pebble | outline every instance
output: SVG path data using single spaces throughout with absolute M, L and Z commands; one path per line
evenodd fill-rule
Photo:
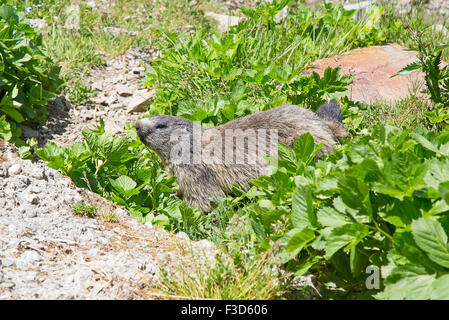
M 9 176 L 12 176 L 20 174 L 22 170 L 21 165 L 17 163 L 18 164 L 13 164 L 13 165 L 9 167 L 8 172 Z
M 179 238 L 186 240 L 190 240 L 189 236 L 184 232 L 181 231 L 179 232 L 175 235 Z
M 2 258 L 0 265 L 7 267 L 9 267 L 13 265 L 14 264 L 14 260 L 8 258 L 4 258 L 3 260 Z

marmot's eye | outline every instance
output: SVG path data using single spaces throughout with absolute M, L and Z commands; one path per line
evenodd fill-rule
M 156 125 L 156 129 L 162 129 L 167 128 L 167 124 L 164 123 L 160 123 Z

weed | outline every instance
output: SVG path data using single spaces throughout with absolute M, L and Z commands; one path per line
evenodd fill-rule
M 97 208 L 95 208 L 95 206 L 87 204 L 85 202 L 79 201 L 81 202 L 77 202 L 72 208 L 72 211 L 75 215 L 84 216 L 82 217 L 86 216 L 92 218 L 96 217 L 97 215 Z
M 103 220 L 108 222 L 115 223 L 119 221 L 118 217 L 117 216 L 114 212 L 108 211 L 104 211 L 101 216 Z

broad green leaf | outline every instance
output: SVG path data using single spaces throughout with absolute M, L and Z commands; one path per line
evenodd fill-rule
M 431 290 L 430 299 L 435 300 L 449 300 L 449 274 L 446 274 L 435 279 L 432 284 L 431 286 Z
M 365 237 L 369 234 L 370 230 L 368 226 L 363 224 L 354 223 L 348 224 L 335 228 L 331 231 L 330 235 L 326 237 L 326 253 L 325 258 L 330 259 L 336 252 L 344 247 L 348 250 L 354 247 Z
M 348 216 L 339 212 L 333 208 L 331 207 L 325 207 L 320 209 L 317 213 L 318 221 L 322 226 L 327 227 L 337 227 L 353 222 Z
M 443 228 L 440 223 L 429 218 L 422 218 L 412 222 L 412 235 L 418 246 L 427 253 L 430 259 L 435 262 L 444 267 L 449 268 L 449 253 L 448 238 Z
M 11 127 L 9 123 L 7 121 L 5 116 L 1 116 L 3 117 L 0 117 L 0 140 L 2 140 L 9 141 L 12 137 Z
M 10 118 L 19 123 L 25 121 L 24 117 L 23 116 L 17 109 L 7 106 L 0 106 L 0 111 L 1 111 L 10 117 Z
M 137 184 L 136 183 L 136 182 L 127 176 L 123 175 L 121 176 L 115 180 L 116 184 L 114 184 L 121 187 L 125 190 L 130 190 L 135 188 Z
M 311 241 L 315 238 L 315 234 L 314 231 L 308 228 L 305 228 L 301 230 L 296 232 L 292 235 L 285 248 L 288 252 L 297 251 L 297 253 L 303 248 L 305 244 Z
M 292 204 L 292 213 L 291 218 L 293 226 L 300 229 L 307 227 L 315 228 L 317 225 L 317 219 L 314 211 L 312 193 L 310 187 L 306 186 L 297 187 L 293 193 Z
M 402 232 L 396 232 L 393 236 L 393 244 L 396 251 L 401 260 L 400 264 L 408 263 L 412 263 L 416 266 L 425 267 L 429 272 L 442 271 L 443 269 L 441 266 L 431 260 L 426 253 L 417 244 L 411 232 L 407 231 Z
M 301 161 L 305 163 L 307 163 L 309 160 L 314 150 L 315 146 L 313 138 L 309 132 L 307 132 L 298 138 L 297 138 L 294 143 L 294 150 L 297 162 Z
M 412 132 L 410 135 L 412 137 L 420 144 L 425 148 L 438 154 L 440 154 L 439 150 L 438 145 L 431 142 L 421 135 Z
M 394 269 L 388 278 L 385 284 L 385 290 L 377 295 L 375 296 L 380 299 L 391 300 L 410 300 L 429 299 L 432 295 L 432 287 L 436 276 L 433 274 L 427 274 L 424 269 L 415 267 L 399 267 Z M 391 279 L 397 280 L 393 282 Z

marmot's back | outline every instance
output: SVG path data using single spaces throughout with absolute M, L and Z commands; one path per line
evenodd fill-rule
M 339 118 L 333 119 L 321 117 L 312 111 L 296 105 L 286 104 L 278 107 L 239 118 L 215 128 L 222 131 L 229 129 L 252 129 L 254 130 L 263 129 L 267 130 L 276 129 L 278 133 L 279 142 L 292 147 L 295 140 L 304 133 L 310 132 L 316 144 L 324 142 L 324 146 L 321 150 L 320 154 L 327 153 L 332 150 L 338 140 L 342 138 L 347 134 Z M 326 108 L 330 106 L 330 109 L 339 108 L 338 104 L 331 102 L 330 104 L 326 104 L 321 108 Z

